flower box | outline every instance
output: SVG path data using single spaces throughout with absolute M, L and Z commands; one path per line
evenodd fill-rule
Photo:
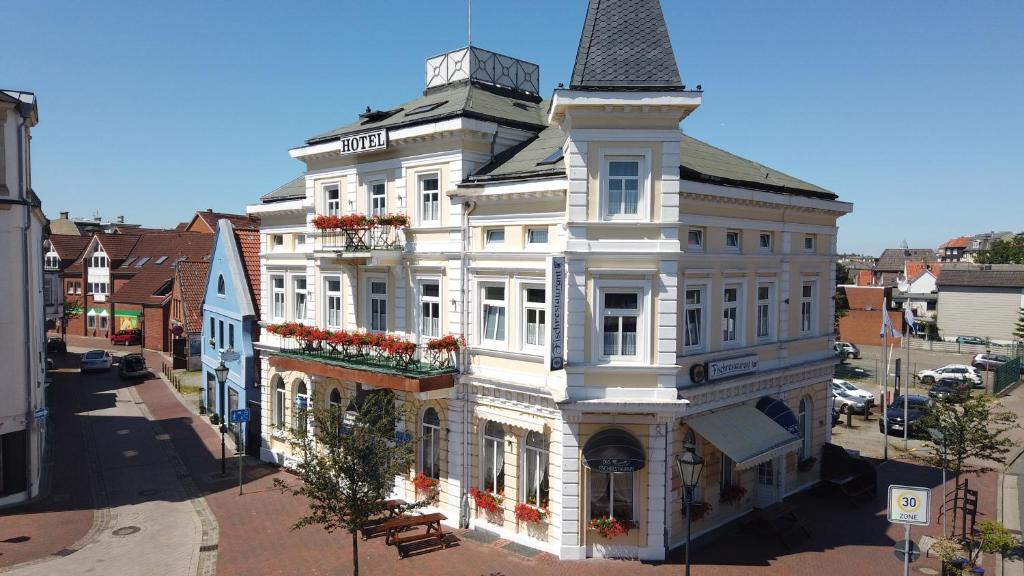
M 489 490 L 479 490 L 474 488 L 470 490 L 470 496 L 473 498 L 477 508 L 489 513 L 501 513 L 504 499 L 503 492 L 496 494 Z
M 540 524 L 546 521 L 550 514 L 546 507 L 537 507 L 524 502 L 520 502 L 515 505 L 514 513 L 517 521 L 524 523 Z
M 712 506 L 706 502 L 692 502 L 689 507 L 692 521 L 699 521 L 712 511 Z M 686 518 L 686 508 L 684 505 L 683 510 L 683 517 Z
M 736 502 L 742 499 L 745 495 L 747 491 L 743 486 L 737 485 L 728 485 L 721 488 L 719 495 L 719 501 L 724 504 Z
M 418 473 L 412 482 L 417 495 L 417 499 L 425 501 L 432 504 L 438 500 L 439 490 L 438 486 L 439 480 L 431 478 L 422 473 Z
M 599 534 L 606 539 L 610 539 L 615 538 L 621 535 L 627 535 L 630 530 L 637 528 L 637 524 L 632 521 L 619 520 L 606 517 L 592 519 L 588 525 L 588 529 Z

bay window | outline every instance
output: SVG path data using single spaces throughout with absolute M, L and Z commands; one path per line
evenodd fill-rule
M 608 218 L 624 217 L 629 218 L 639 217 L 641 197 L 641 158 L 622 157 L 608 158 L 605 168 L 607 175 L 605 179 L 606 199 L 605 207 Z
M 601 301 L 601 322 L 603 337 L 603 356 L 610 359 L 620 358 L 633 359 L 638 358 L 637 336 L 641 310 L 640 305 L 641 296 L 639 290 L 610 290 L 603 293 L 603 297 Z
M 634 473 L 610 473 L 591 470 L 590 475 L 590 519 L 598 519 L 606 517 L 622 521 L 634 521 L 634 504 L 635 500 L 634 479 Z

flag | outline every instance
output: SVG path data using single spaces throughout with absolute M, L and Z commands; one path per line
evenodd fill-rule
M 911 308 L 908 304 L 904 309 L 904 320 L 907 327 L 910 332 L 916 335 L 918 332 L 918 328 L 916 324 L 916 319 Z
M 880 331 L 880 337 L 884 339 L 887 335 L 893 338 L 899 338 L 900 334 L 893 325 L 890 317 L 888 313 L 887 300 L 884 299 L 882 310 L 883 315 L 882 324 Z

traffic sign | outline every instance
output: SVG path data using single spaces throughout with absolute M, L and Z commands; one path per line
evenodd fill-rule
M 44 420 L 48 415 L 48 410 L 46 407 L 42 407 L 34 411 L 33 415 L 36 420 Z
M 895 485 L 889 485 L 889 521 L 893 523 L 926 525 L 930 524 L 929 505 L 930 490 L 926 488 Z
M 905 561 L 905 550 L 909 544 L 910 557 L 909 558 L 909 562 L 914 562 L 919 559 L 921 552 L 920 547 L 911 540 L 899 540 L 894 544 L 895 556 L 901 561 Z
M 238 352 L 230 348 L 220 353 L 220 359 L 224 362 L 234 362 L 239 360 L 240 356 Z
M 250 418 L 250 409 L 238 409 L 230 411 L 230 421 L 234 423 L 242 423 L 249 422 Z

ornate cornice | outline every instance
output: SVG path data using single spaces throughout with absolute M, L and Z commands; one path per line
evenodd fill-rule
M 756 399 L 769 394 L 776 394 L 818 383 L 823 383 L 830 380 L 833 374 L 834 363 L 831 359 L 794 367 L 784 368 L 739 379 L 680 389 L 680 395 L 691 402 L 687 410 L 688 415 Z
M 806 213 L 823 213 L 838 217 L 842 216 L 844 212 L 837 210 L 831 210 L 823 208 L 797 205 L 781 202 L 777 203 L 746 198 L 738 198 L 719 195 L 688 192 L 680 192 L 681 199 L 715 203 L 725 205 L 750 207 L 774 209 L 784 208 L 791 211 Z

